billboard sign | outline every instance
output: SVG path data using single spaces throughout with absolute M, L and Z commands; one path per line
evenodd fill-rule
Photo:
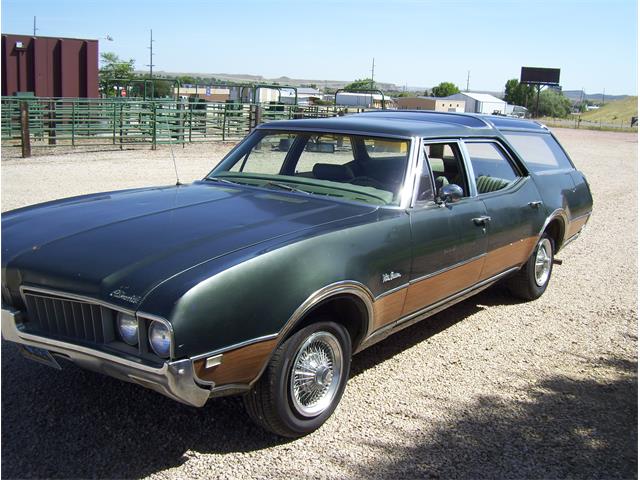
M 523 67 L 522 66 L 520 82 L 527 84 L 554 85 L 559 85 L 560 75 L 560 69 L 553 68 Z

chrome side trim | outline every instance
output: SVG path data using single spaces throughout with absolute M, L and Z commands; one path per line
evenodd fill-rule
M 237 343 L 232 345 L 208 352 L 194 356 L 190 357 L 190 361 L 196 361 L 205 358 L 218 355 L 233 350 L 247 346 L 252 344 L 261 342 L 269 340 L 276 338 L 279 334 L 275 333 Z
M 370 290 L 364 285 L 355 281 L 341 281 L 329 285 L 318 290 L 311 295 L 296 310 L 286 323 L 279 333 L 279 337 L 284 338 L 287 334 L 295 325 L 302 318 L 313 308 L 327 298 L 340 294 L 351 294 L 356 296 L 362 300 L 366 307 L 368 316 L 367 323 L 367 335 L 372 328 L 374 315 L 374 309 L 373 307 L 374 297 Z
M 473 167 L 470 156 L 465 141 L 459 141 L 458 143 L 462 158 L 469 188 L 469 196 L 473 198 L 478 196 L 478 194 Z M 487 141 L 481 138 L 477 141 Z M 472 140 L 476 140 L 475 138 Z
M 576 217 L 572 218 L 571 221 L 572 222 L 579 220 L 583 219 L 581 218 L 589 217 L 592 213 L 592 211 L 590 211 L 586 213 Z
M 566 232 L 567 227 L 569 223 L 568 218 L 565 212 L 562 208 L 558 208 L 551 213 L 546 219 L 538 233 L 538 237 L 541 237 L 545 230 L 550 223 L 557 218 L 560 218 L 563 222 L 563 226 L 564 230 L 563 235 L 564 237 L 564 232 Z
M 391 289 L 384 292 L 374 298 L 374 302 L 379 300 L 389 295 L 406 288 L 410 285 L 410 282 L 407 282 L 403 284 Z
M 563 249 L 568 245 L 577 239 L 580 235 L 582 231 L 582 228 L 581 230 L 577 232 L 563 243 L 561 247 Z
M 478 293 L 488 287 L 502 278 L 519 270 L 518 266 L 512 268 L 479 282 L 474 285 L 424 308 L 403 317 L 396 321 L 382 327 L 366 337 L 358 348 L 355 353 L 363 350 L 382 340 L 396 331 L 409 326 L 439 312 L 448 307 Z
M 364 285 L 356 281 L 340 281 L 324 287 L 311 294 L 296 310 L 281 329 L 279 333 L 270 335 L 264 337 L 260 337 L 260 341 L 269 339 L 278 338 L 280 343 L 297 323 L 311 310 L 323 301 L 331 297 L 342 294 L 349 294 L 354 295 L 362 300 L 367 310 L 367 331 L 365 337 L 369 335 L 372 329 L 374 317 L 373 303 L 374 299 L 373 295 L 369 289 Z M 247 391 L 262 375 L 270 360 L 271 356 L 269 357 L 253 380 L 247 385 L 225 385 L 213 388 L 211 392 L 211 396 L 219 396 L 226 390 L 234 390 L 240 388 Z M 232 347 L 238 348 L 244 342 Z M 246 344 L 255 343 L 255 339 Z M 212 355 L 211 352 L 206 355 Z
M 180 402 L 188 405 L 200 407 L 204 405 L 209 397 L 210 390 L 199 386 L 195 381 L 195 374 L 191 360 L 187 359 L 173 362 L 166 362 L 160 367 L 154 367 L 89 348 L 44 337 L 28 334 L 19 330 L 18 325 L 21 321 L 22 312 L 3 306 L 1 310 L 2 314 L 0 323 L 3 339 L 20 344 L 43 348 L 55 355 L 63 357 L 75 363 L 81 367 L 144 386 Z
M 465 265 L 472 262 L 480 259 L 486 257 L 486 252 L 481 254 L 470 258 L 450 266 L 448 266 L 442 269 L 411 280 L 410 285 L 414 284 L 432 277 L 439 275 L 448 271 Z
M 534 245 L 528 255 L 527 259 L 532 255 L 536 247 L 539 240 L 548 226 L 553 220 L 558 219 L 562 220 L 563 228 L 563 239 L 561 244 L 556 247 L 556 252 L 559 252 L 566 243 L 564 238 L 568 229 L 569 223 L 566 213 L 562 208 L 558 208 L 548 215 L 537 235 L 538 241 Z

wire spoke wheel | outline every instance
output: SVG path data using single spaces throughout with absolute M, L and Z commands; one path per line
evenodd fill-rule
M 547 238 L 543 238 L 538 245 L 535 260 L 535 282 L 540 287 L 546 284 L 550 275 L 553 255 L 551 243 Z
M 301 415 L 305 417 L 313 417 L 319 415 L 330 405 L 338 390 L 342 375 L 343 353 L 339 342 L 333 334 L 321 330 L 309 336 L 302 344 L 298 350 L 293 362 L 290 377 L 290 396 L 294 409 Z

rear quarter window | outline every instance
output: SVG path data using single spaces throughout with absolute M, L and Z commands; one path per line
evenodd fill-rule
M 504 135 L 525 162 L 530 171 L 537 173 L 545 171 L 563 169 L 572 169 L 574 168 L 569 159 L 553 136 L 549 134 L 545 134 L 518 132 L 503 132 Z

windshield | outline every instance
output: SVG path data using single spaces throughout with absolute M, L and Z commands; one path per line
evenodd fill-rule
M 380 205 L 397 205 L 406 170 L 409 148 L 409 140 L 327 133 L 292 132 L 259 130 L 248 137 L 221 162 L 206 178 L 210 180 L 229 182 L 302 193 L 329 196 Z

